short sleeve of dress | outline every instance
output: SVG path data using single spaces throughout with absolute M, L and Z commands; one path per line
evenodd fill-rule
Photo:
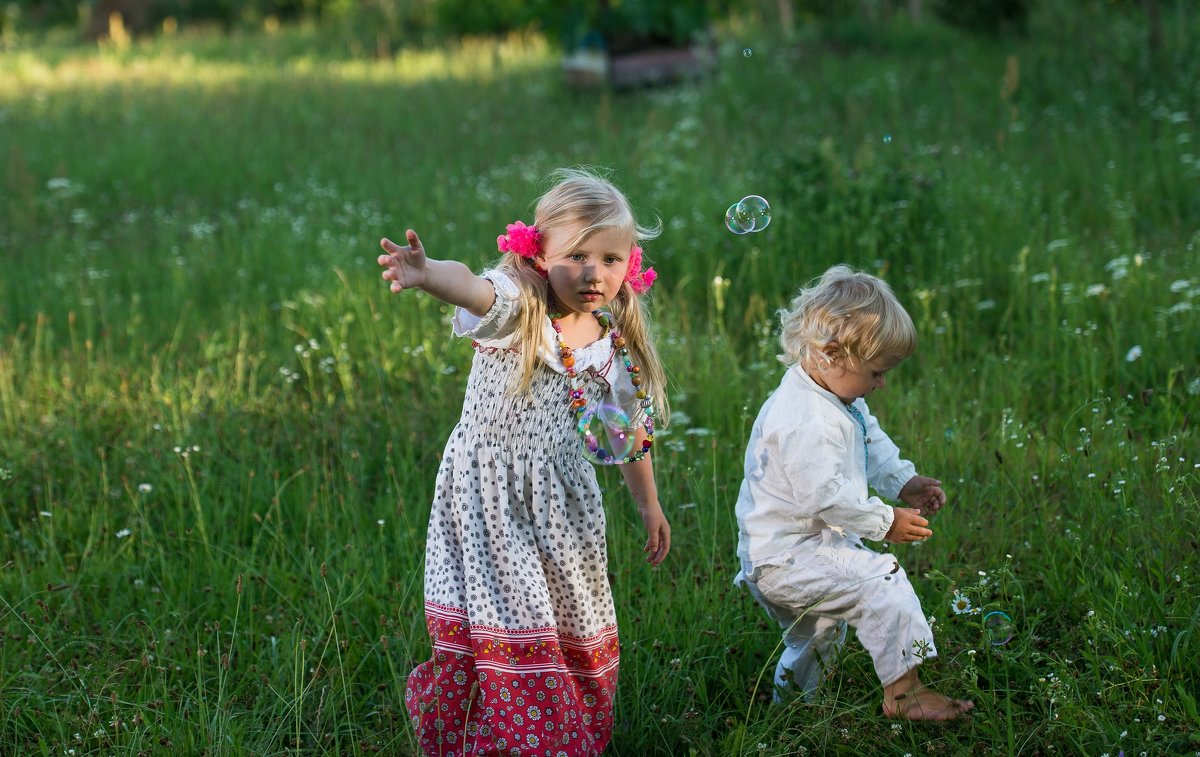
M 480 276 L 492 283 L 496 297 L 490 309 L 481 317 L 473 314 L 467 310 L 456 306 L 452 319 L 453 332 L 456 336 L 469 337 L 478 340 L 496 340 L 510 335 L 517 324 L 520 301 L 520 291 L 516 283 L 506 274 L 496 269 L 483 272 Z

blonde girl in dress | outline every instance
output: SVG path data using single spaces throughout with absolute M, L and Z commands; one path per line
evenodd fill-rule
M 886 283 L 873 276 L 835 265 L 781 312 L 783 360 L 789 366 L 778 388 L 765 402 L 753 424 L 745 458 L 745 475 L 736 505 L 741 571 L 737 579 L 784 629 L 784 649 L 776 670 L 777 695 L 789 690 L 813 693 L 852 626 L 871 656 L 883 689 L 882 709 L 888 717 L 939 721 L 956 718 L 972 708 L 971 701 L 952 699 L 923 685 L 917 670 L 922 661 L 937 655 L 931 630 L 906 574 L 892 555 L 868 549 L 862 538 L 906 544 L 930 538 L 927 518 L 947 501 L 939 480 L 920 475 L 881 428 L 867 406 L 866 397 L 886 384 L 886 374 L 914 352 L 917 337 L 911 320 Z M 895 507 L 870 493 L 869 488 L 905 506 Z
M 449 437 L 438 473 L 426 547 L 425 614 L 433 649 L 431 658 L 411 672 L 405 702 L 425 754 L 595 755 L 611 741 L 619 649 L 615 614 L 607 574 L 605 518 L 593 463 L 618 464 L 647 531 L 644 554 L 651 565 L 661 564 L 670 549 L 670 529 L 658 499 L 650 455 L 655 425 L 668 417 L 663 376 L 641 300 L 657 274 L 643 265 L 640 243 L 658 233 L 637 223 L 625 196 L 607 180 L 589 170 L 569 169 L 555 173 L 556 183 L 538 201 L 532 226 L 513 222 L 498 239 L 500 262 L 479 276 L 460 262 L 428 258 L 416 233 L 408 229 L 403 247 L 385 238 L 378 261 L 393 293 L 418 288 L 456 307 L 451 328 L 456 335 L 471 338 L 475 351 L 460 420 Z

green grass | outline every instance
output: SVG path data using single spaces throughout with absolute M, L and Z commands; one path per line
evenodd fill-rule
M 0 754 L 409 753 L 414 747 L 402 700 L 406 673 L 429 652 L 421 611 L 422 549 L 435 465 L 457 414 L 471 348 L 448 335 L 446 308 L 422 295 L 389 296 L 375 264 L 377 238 L 416 227 L 431 253 L 485 266 L 504 223 L 525 217 L 551 168 L 580 163 L 607 165 L 641 211 L 665 222 L 648 254 L 661 275 L 652 299 L 677 417 L 654 455 L 662 501 L 674 528 L 674 552 L 659 570 L 641 564 L 639 518 L 608 469 L 611 565 L 624 647 L 613 754 L 1175 754 L 1200 750 L 1197 540 L 1200 466 L 1200 191 L 1197 17 L 1172 10 L 1162 51 L 1144 50 L 1145 29 L 1112 13 L 1074 24 L 1044 17 L 1028 41 L 979 42 L 930 27 L 861 30 L 829 38 L 806 32 L 790 43 L 737 27 L 726 31 L 715 76 L 693 85 L 627 94 L 566 91 L 553 53 L 536 38 L 454 44 L 373 62 L 339 55 L 302 31 L 229 39 L 204 35 L 135 43 L 130 49 L 7 46 L 0 59 Z M 780 375 L 773 317 L 797 287 L 837 261 L 885 275 L 915 317 L 922 345 L 871 405 L 908 457 L 946 482 L 950 500 L 929 543 L 896 549 L 934 622 L 941 656 L 925 666 L 925 679 L 978 702 L 973 717 L 941 728 L 884 721 L 869 657 L 853 642 L 814 704 L 768 704 L 778 632 L 744 592 L 733 587 L 736 495 L 748 425 Z M 737 238 L 721 226 L 725 207 L 748 193 L 767 197 L 775 213 L 767 231 Z M 991 647 L 977 615 L 951 612 L 954 594 L 1014 617 L 1016 637 Z

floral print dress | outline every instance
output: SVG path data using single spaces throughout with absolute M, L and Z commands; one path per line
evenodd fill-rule
M 450 436 L 439 469 L 426 546 L 425 615 L 433 647 L 431 658 L 411 672 L 405 701 L 422 749 L 428 755 L 596 755 L 611 739 L 619 650 L 615 613 L 607 575 L 605 517 L 594 469 L 581 455 L 582 446 L 568 402 L 568 383 L 548 318 L 530 393 L 512 391 L 519 377 L 521 355 L 513 334 L 519 309 L 516 286 L 504 273 L 487 272 L 497 293 L 495 304 L 481 319 L 461 310 L 455 313 L 454 333 L 473 338 L 476 349 L 460 420 Z M 606 336 L 574 352 L 578 374 L 590 377 L 585 391 L 588 402 L 615 402 L 636 418 L 636 392 Z

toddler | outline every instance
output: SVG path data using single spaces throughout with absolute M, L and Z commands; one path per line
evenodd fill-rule
M 922 685 L 917 670 L 922 661 L 936 655 L 932 634 L 912 585 L 892 554 L 879 554 L 862 544 L 862 538 L 900 543 L 923 541 L 931 535 L 926 518 L 944 505 L 946 497 L 939 480 L 919 475 L 879 427 L 864 398 L 885 385 L 886 374 L 914 352 L 916 336 L 912 321 L 886 283 L 873 276 L 835 265 L 782 311 L 781 360 L 789 366 L 780 384 L 763 405 L 752 428 L 736 510 L 741 570 L 737 579 L 784 629 L 784 651 L 775 671 L 776 699 L 795 685 L 805 696 L 812 693 L 844 640 L 848 623 L 871 655 L 884 690 L 883 711 L 889 717 L 923 720 L 952 720 L 973 707 L 970 701 L 949 698 Z M 899 499 L 910 507 L 894 507 L 868 492 L 868 485 L 888 499 Z

